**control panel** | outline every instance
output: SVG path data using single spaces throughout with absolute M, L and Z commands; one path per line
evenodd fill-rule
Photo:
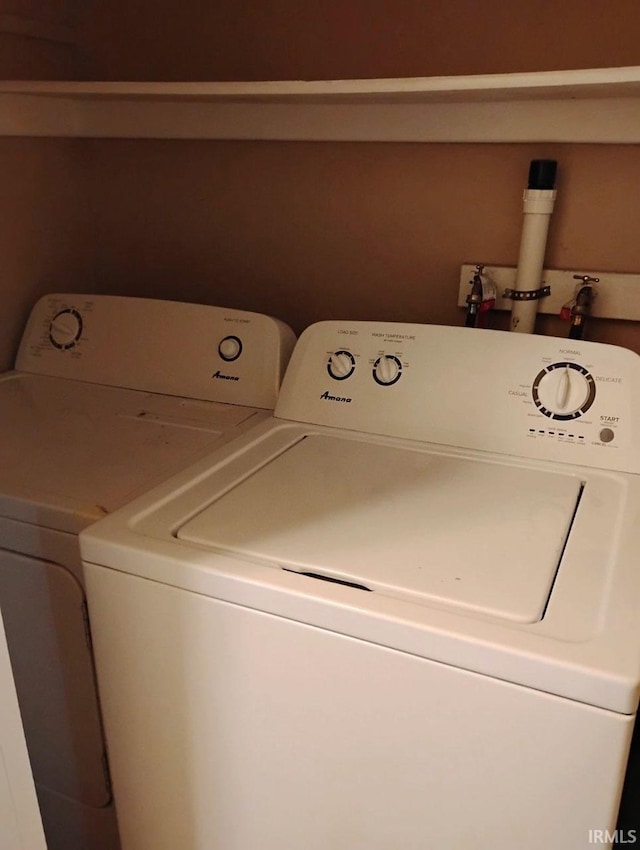
M 211 306 L 128 297 L 74 294 L 53 294 L 44 297 L 35 305 L 24 332 L 16 362 L 16 370 L 145 391 L 269 409 L 274 407 L 283 374 L 295 342 L 294 334 L 283 322 L 260 314 Z
M 314 324 L 302 334 L 290 363 L 275 412 L 278 418 L 462 447 L 608 469 L 640 472 L 640 360 L 637 354 L 615 346 L 549 337 L 484 330 L 413 324 L 333 321 Z

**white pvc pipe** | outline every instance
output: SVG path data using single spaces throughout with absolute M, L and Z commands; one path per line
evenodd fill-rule
M 534 291 L 539 289 L 541 285 L 547 236 L 550 216 L 553 211 L 556 195 L 556 191 L 552 189 L 527 189 L 524 193 L 524 219 L 514 291 Z M 519 301 L 514 299 L 511 314 L 510 330 L 523 333 L 533 333 L 538 306 L 538 299 Z

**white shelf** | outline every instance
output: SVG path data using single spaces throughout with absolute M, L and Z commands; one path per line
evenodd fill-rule
M 640 143 L 640 67 L 472 76 L 328 81 L 181 83 L 73 82 L 0 82 L 0 135 L 121 138 L 238 139 L 320 141 L 480 142 L 553 142 Z

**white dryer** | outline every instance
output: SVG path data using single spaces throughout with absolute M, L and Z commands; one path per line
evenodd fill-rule
M 640 686 L 640 358 L 625 349 L 591 343 L 488 331 L 406 324 L 326 322 L 307 329 L 294 349 L 273 419 L 80 534 L 124 850 L 460 850 L 578 850 L 608 839 L 614 829 Z
M 3 850 L 46 850 L 45 841 L 17 698 L 8 652 L 3 624 L 0 615 L 0 837 Z
M 119 297 L 57 294 L 42 298 L 34 308 L 22 338 L 15 370 L 0 376 L 0 600 L 15 681 L 49 850 L 115 850 L 118 839 L 95 683 L 78 540 L 80 530 L 257 423 L 272 409 L 294 338 L 290 329 L 276 320 L 257 314 L 208 306 Z

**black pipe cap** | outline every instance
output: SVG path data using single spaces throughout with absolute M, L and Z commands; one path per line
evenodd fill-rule
M 554 189 L 557 166 L 557 161 L 553 160 L 540 159 L 538 160 L 532 160 L 530 164 L 528 183 L 528 189 L 543 190 Z

